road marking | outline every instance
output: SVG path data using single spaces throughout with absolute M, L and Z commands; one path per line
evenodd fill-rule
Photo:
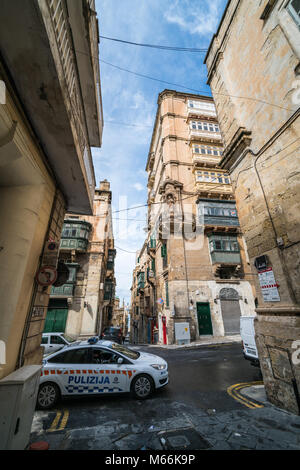
M 65 409 L 64 414 L 59 428 L 57 427 L 59 423 L 60 419 L 62 415 L 62 412 L 58 411 L 50 427 L 47 431 L 48 432 L 63 431 L 67 423 L 69 416 L 69 411 Z
M 241 389 L 255 385 L 263 385 L 263 381 L 258 381 L 254 382 L 251 382 L 235 384 L 227 388 L 227 393 L 233 398 L 245 406 L 251 409 L 262 408 L 265 406 L 261 405 L 250 400 L 246 397 L 240 394 L 239 391 Z
M 63 417 L 59 428 L 58 431 L 64 430 L 65 426 L 66 426 L 69 416 L 69 411 L 67 410 L 65 410 L 64 415 Z

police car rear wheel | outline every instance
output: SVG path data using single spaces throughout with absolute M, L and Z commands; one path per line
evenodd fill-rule
M 40 409 L 48 409 L 54 406 L 58 400 L 60 395 L 59 389 L 58 388 L 56 384 L 52 383 L 45 383 L 40 386 L 37 399 L 37 407 Z
M 152 378 L 145 374 L 144 374 L 137 376 L 133 381 L 131 389 L 134 396 L 139 399 L 145 399 L 149 397 L 153 392 L 154 391 L 154 387 Z

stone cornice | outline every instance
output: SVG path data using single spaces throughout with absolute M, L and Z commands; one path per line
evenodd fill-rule
M 231 167 L 237 160 L 245 149 L 251 145 L 252 139 L 252 132 L 243 127 L 240 127 L 233 137 L 231 141 L 225 150 L 224 155 L 222 159 L 219 163 L 219 167 L 223 169 L 229 170 Z

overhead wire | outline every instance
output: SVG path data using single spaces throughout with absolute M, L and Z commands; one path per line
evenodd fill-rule
M 189 48 L 176 46 L 156 45 L 145 43 L 140 43 L 124 40 L 117 38 L 113 38 L 101 35 L 99 35 L 100 38 L 116 42 L 132 45 L 150 48 L 154 48 L 163 50 L 167 50 L 183 52 L 203 53 L 204 52 L 206 53 L 208 49 L 206 48 Z
M 211 94 L 210 92 L 187 87 L 183 85 L 166 81 L 164 80 L 158 79 L 154 77 L 129 70 L 101 59 L 99 61 L 117 69 L 144 78 L 173 86 L 196 92 L 197 94 L 201 93 L 206 94 L 210 96 Z M 239 99 L 248 100 L 258 102 L 267 105 L 290 111 L 294 111 L 296 110 L 272 103 L 267 101 L 256 98 L 250 97 L 239 96 L 227 94 L 226 93 L 214 92 L 214 95 L 218 95 L 223 96 Z

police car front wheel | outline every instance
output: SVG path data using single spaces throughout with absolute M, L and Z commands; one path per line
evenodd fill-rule
M 131 390 L 134 396 L 138 399 L 144 399 L 148 398 L 152 394 L 154 390 L 154 386 L 152 378 L 145 374 L 141 374 L 134 379 L 132 383 Z
M 60 395 L 60 393 L 59 389 L 57 385 L 53 383 L 45 383 L 40 386 L 38 393 L 37 400 L 37 407 L 40 409 L 48 409 L 54 406 L 58 400 Z

